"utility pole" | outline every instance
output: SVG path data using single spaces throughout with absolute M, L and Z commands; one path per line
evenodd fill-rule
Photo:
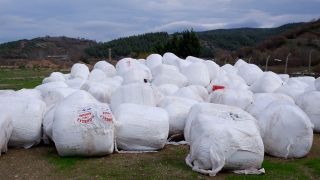
M 285 71 L 285 75 L 287 73 L 287 69 L 288 59 L 291 54 L 290 52 L 287 56 L 286 60 Z
M 109 48 L 109 60 L 111 63 L 111 48 Z
M 269 55 L 266 60 L 266 64 L 265 71 L 267 71 L 268 64 L 268 60 L 270 56 L 271 55 Z
M 248 61 L 249 65 L 250 63 L 250 61 L 252 57 L 250 57 Z

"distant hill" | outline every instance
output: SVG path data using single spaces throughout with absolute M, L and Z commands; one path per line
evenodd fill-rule
M 302 59 L 308 59 L 309 52 L 313 49 L 312 58 L 317 59 L 319 51 L 318 51 L 320 44 L 316 44 L 320 38 L 319 19 L 318 21 L 286 24 L 276 28 L 248 28 L 222 29 L 200 32 L 196 32 L 202 44 L 202 53 L 200 57 L 220 60 L 224 62 L 226 58 L 228 62 L 240 58 L 247 58 L 252 57 L 252 61 L 262 65 L 265 61 L 265 57 L 270 54 L 275 57 L 285 59 L 284 55 L 288 52 L 292 52 L 291 58 Z M 112 49 L 112 59 L 118 59 L 125 57 L 142 57 L 138 55 L 154 52 L 154 47 L 156 43 L 165 44 L 172 36 L 165 32 L 158 32 L 156 33 L 149 33 L 116 39 L 105 43 L 98 43 L 94 41 L 81 38 L 55 37 L 46 36 L 28 40 L 27 39 L 0 44 L 0 63 L 4 60 L 20 59 L 27 60 L 38 60 L 42 59 L 67 60 L 74 62 L 89 60 L 96 60 L 109 58 L 109 49 Z M 302 61 L 300 64 L 305 65 Z M 276 62 L 269 62 L 272 64 Z

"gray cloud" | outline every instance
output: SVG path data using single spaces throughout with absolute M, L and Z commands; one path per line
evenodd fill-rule
M 83 0 L 72 1 L 58 0 L 36 0 L 22 1 L 0 0 L 0 43 L 22 39 L 30 39 L 47 35 L 54 36 L 80 37 L 104 42 L 121 37 L 151 32 L 164 31 L 171 33 L 193 28 L 196 31 L 201 31 L 222 28 L 257 27 L 276 27 L 286 23 L 306 21 L 320 17 L 320 0 L 281 0 L 277 1 L 271 0 L 260 1 L 256 0 L 196 0 L 130 0 L 132 1 L 119 0 L 115 2 L 100 0 L 93 0 L 89 1 Z

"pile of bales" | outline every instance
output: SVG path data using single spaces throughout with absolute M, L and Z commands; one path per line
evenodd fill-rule
M 184 161 L 195 171 L 213 176 L 221 170 L 226 170 L 248 174 L 259 174 L 265 172 L 261 166 L 265 153 L 279 158 L 300 158 L 306 156 L 311 149 L 314 132 L 320 132 L 320 80 L 312 77 L 290 77 L 286 74 L 276 74 L 272 72 L 264 72 L 257 66 L 239 59 L 234 65 L 227 64 L 221 67 L 211 60 L 205 60 L 189 56 L 184 60 L 171 53 L 167 53 L 163 55 L 153 54 L 144 59 L 123 58 L 114 66 L 105 61 L 98 61 L 91 72 L 84 64 L 74 64 L 69 75 L 55 71 L 34 89 L 10 90 L 0 90 L 0 153 L 8 151 L 7 147 L 30 148 L 37 145 L 42 141 L 47 144 L 53 141 L 60 156 L 103 156 L 113 153 L 157 151 L 169 143 L 190 145 L 190 152 Z M 171 137 L 183 136 L 183 142 L 170 142 Z

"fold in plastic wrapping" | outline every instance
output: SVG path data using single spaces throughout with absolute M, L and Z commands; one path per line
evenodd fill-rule
M 5 112 L 0 112 L 0 157 L 2 152 L 3 153 L 7 152 L 8 148 L 8 142 L 12 132 L 13 128 L 13 124 L 11 116 Z

